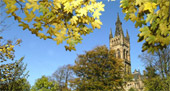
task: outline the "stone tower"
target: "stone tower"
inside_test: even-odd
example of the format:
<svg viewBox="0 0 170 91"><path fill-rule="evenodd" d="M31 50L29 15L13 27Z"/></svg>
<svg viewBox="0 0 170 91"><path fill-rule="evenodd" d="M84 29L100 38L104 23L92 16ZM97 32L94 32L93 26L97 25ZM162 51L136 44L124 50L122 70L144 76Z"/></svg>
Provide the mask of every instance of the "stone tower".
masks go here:
<svg viewBox="0 0 170 91"><path fill-rule="evenodd" d="M115 50L115 57L119 58L124 60L124 66L125 66L124 70L125 74L130 74L131 72L131 68L130 53L130 40L129 35L127 29L126 32L126 38L124 35L122 27L122 22L120 21L119 14L117 14L117 20L115 24L116 25L115 36L113 37L112 33L112 29L110 29L109 39L110 41L110 48L111 50Z"/></svg>

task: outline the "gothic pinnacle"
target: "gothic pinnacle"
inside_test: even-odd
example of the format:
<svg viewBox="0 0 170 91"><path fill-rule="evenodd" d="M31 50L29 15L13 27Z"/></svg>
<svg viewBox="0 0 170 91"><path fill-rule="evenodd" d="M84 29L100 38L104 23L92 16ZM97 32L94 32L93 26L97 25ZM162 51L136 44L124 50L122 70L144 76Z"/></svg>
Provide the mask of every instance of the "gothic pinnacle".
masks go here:
<svg viewBox="0 0 170 91"><path fill-rule="evenodd" d="M111 27L110 30L109 39L113 38L112 31Z"/></svg>
<svg viewBox="0 0 170 91"><path fill-rule="evenodd" d="M126 38L130 39L129 38L129 36L127 28L126 30Z"/></svg>
<svg viewBox="0 0 170 91"><path fill-rule="evenodd" d="M117 15L117 21L120 21L119 14L118 12Z"/></svg>

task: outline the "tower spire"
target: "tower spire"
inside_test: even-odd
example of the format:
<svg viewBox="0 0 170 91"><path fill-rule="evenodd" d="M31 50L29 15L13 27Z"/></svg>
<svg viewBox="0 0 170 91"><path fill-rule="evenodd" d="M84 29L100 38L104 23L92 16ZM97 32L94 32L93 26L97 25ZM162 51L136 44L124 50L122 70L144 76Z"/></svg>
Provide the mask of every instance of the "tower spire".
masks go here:
<svg viewBox="0 0 170 91"><path fill-rule="evenodd" d="M127 28L126 31L126 38L129 39L129 36Z"/></svg>
<svg viewBox="0 0 170 91"><path fill-rule="evenodd" d="M124 34L122 28L122 22L121 22L119 17L119 13L117 13L117 20L115 24L116 25L116 29L115 36L119 36L120 35L124 37Z"/></svg>
<svg viewBox="0 0 170 91"><path fill-rule="evenodd" d="M120 22L119 13L117 13L117 22Z"/></svg>
<svg viewBox="0 0 170 91"><path fill-rule="evenodd" d="M113 38L112 31L111 27L110 30L109 39Z"/></svg>

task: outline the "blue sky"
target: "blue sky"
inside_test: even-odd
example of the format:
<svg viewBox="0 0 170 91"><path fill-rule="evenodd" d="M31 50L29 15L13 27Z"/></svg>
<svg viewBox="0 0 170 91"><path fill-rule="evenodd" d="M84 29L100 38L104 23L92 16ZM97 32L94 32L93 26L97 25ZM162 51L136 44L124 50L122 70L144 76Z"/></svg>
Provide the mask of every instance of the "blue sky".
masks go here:
<svg viewBox="0 0 170 91"><path fill-rule="evenodd" d="M57 45L55 41L47 39L47 40L40 39L27 30L23 31L21 27L18 27L18 23L16 22L12 19L9 19L5 22L9 23L14 22L11 27L4 31L1 35L6 39L10 39L14 40L19 39L17 38L22 39L22 41L21 46L16 46L15 48L16 52L15 53L16 59L18 59L25 55L24 63L28 64L27 65L27 70L29 70L29 75L28 81L29 81L31 85L33 85L36 79L41 77L42 75L51 76L52 74L58 67L69 64L74 64L75 59L76 59L78 54L81 54L96 47L97 46L102 45L106 45L109 49L109 36L110 28L112 28L113 35L114 35L115 29L115 24L117 17L117 13L119 13L120 19L122 23L122 27L124 31L125 36L126 34L126 30L127 28L130 36L130 43L131 51L130 49L132 72L136 69L140 69L141 71L144 69L143 64L139 58L138 57L141 53L142 47L142 43L138 43L137 41L138 39L137 34L139 33L138 29L135 28L133 22L129 21L126 22L124 19L124 15L121 10L119 0L117 0L113 2L109 2L106 0L101 0L105 5L105 10L100 17L103 24L101 27L101 29L97 29L93 31L94 32L88 35L84 36L83 35L83 39L82 44L78 44L76 47L76 51L65 51L64 47L65 43L58 45Z"/></svg>

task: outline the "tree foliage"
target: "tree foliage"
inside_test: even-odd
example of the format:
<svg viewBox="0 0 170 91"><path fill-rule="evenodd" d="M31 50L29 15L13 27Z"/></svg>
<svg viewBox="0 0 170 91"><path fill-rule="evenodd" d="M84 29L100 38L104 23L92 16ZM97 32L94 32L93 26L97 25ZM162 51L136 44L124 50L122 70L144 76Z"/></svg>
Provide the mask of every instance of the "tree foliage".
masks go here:
<svg viewBox="0 0 170 91"><path fill-rule="evenodd" d="M146 67L146 70L144 76L144 81L143 79L144 85L144 90L147 91L168 91L168 88L166 87L167 85L164 81L164 79L163 81L159 75L158 73L157 75L155 68L151 66L147 66L149 67Z"/></svg>
<svg viewBox="0 0 170 91"><path fill-rule="evenodd" d="M0 76L1 74L0 79L0 81L3 82L10 79L13 79L9 76L13 74L11 70L14 70L14 68L16 64L13 62L14 63L9 63L10 59L11 60L13 61L15 56L14 55L15 49L14 51L14 46L19 45L21 41L22 40L17 40L17 42L15 43L11 43L13 42L9 40L7 41L3 40L3 38L4 37L0 36ZM8 64L7 62L8 60Z"/></svg>
<svg viewBox="0 0 170 91"><path fill-rule="evenodd" d="M21 59L13 63L5 64L8 65L7 67L2 68L1 67L0 76L0 80L1 78L0 85L0 90L4 90L15 91L19 90L21 91L25 90L23 91L29 91L30 89L30 85L26 78L28 77L28 72L25 73L26 67L22 61L23 61L24 57L21 58ZM10 65L13 64L12 66ZM9 66L9 69L8 67Z"/></svg>
<svg viewBox="0 0 170 91"><path fill-rule="evenodd" d="M63 42L64 41L66 41L68 45L65 46L66 50L75 50L75 44L81 43L82 37L80 36L88 34L94 29L97 28L99 29L102 24L99 17L102 14L99 12L104 11L104 4L101 3L103 2L96 2L96 0L26 0L28 1L22 0L3 0L4 3L5 1L7 11L5 12L9 14L9 15L15 17L13 18L19 22L19 26L23 27L23 31L27 29L37 36L44 39L51 39L55 41L59 44ZM24 12L25 17L22 17L23 14L19 14L18 12L19 10L23 12Z"/></svg>
<svg viewBox="0 0 170 91"><path fill-rule="evenodd" d="M141 58L144 63L145 61L146 66L146 70L144 74L144 80L145 90L148 91L158 91L156 90L162 91L166 91L170 90L170 79L169 81L170 75L170 50L169 45L168 47L163 49L164 50L160 50L156 52L153 53L155 54L147 53L146 52L141 55L140 54L140 58Z"/></svg>
<svg viewBox="0 0 170 91"><path fill-rule="evenodd" d="M138 91L136 89L131 87L128 91Z"/></svg>
<svg viewBox="0 0 170 91"><path fill-rule="evenodd" d="M59 89L60 91L65 90L63 91L67 90L68 91L70 86L69 82L72 78L73 80L73 75L74 75L72 70L68 67L70 67L70 65L65 65L61 67L60 67L53 73L52 78L54 78L57 83L58 81L59 87Z"/></svg>
<svg viewBox="0 0 170 91"><path fill-rule="evenodd" d="M37 79L34 86L32 86L31 91L57 91L58 89L58 83L52 80L48 77L44 76L40 77L42 78Z"/></svg>
<svg viewBox="0 0 170 91"><path fill-rule="evenodd" d="M151 52L158 51L158 49L162 49L166 47L166 46L170 44L170 7L170 1L168 0L121 0L121 4L122 12L126 14L125 19L125 20L129 20L129 19L134 22L135 22L135 28L140 27L139 31L141 32L137 35L139 36L138 42L145 40L144 45L143 43L142 51L148 50L148 52Z"/></svg>
<svg viewBox="0 0 170 91"><path fill-rule="evenodd" d="M15 46L20 44L21 40L17 40L16 43L12 43L12 41L11 40L5 41L4 41L2 36L0 36L0 57L1 61L0 62L3 63L3 62L9 60L7 59L12 60L14 59L14 51L15 53L14 46Z"/></svg>
<svg viewBox="0 0 170 91"><path fill-rule="evenodd" d="M8 88L11 89L7 91L30 91L31 86L27 80L27 78L21 78L19 79L18 79L9 83Z"/></svg>
<svg viewBox="0 0 170 91"><path fill-rule="evenodd" d="M146 66L150 66L148 67L152 66L154 67L157 72L158 70L158 73L162 76L160 77L164 77L162 78L166 77L170 75L170 47L168 46L169 47L162 49L164 50L160 50L156 52L154 52L154 54L144 52L143 54L139 56L141 59L146 65Z"/></svg>
<svg viewBox="0 0 170 91"><path fill-rule="evenodd" d="M106 46L99 46L101 47L97 47L90 51L86 51L85 54L79 55L78 56L77 60L75 61L75 65L71 67L75 73L77 77L74 80L70 81L74 86L76 90L81 91L100 91L105 91L114 90L123 89L123 76L122 74L124 73L123 68L123 61L114 57L114 51L112 50L108 50Z"/></svg>
<svg viewBox="0 0 170 91"><path fill-rule="evenodd" d="M15 54L14 56L15 49L14 51L14 46L19 45L21 41L19 38L15 43L10 40L5 40L0 34L0 82L2 82L6 81L10 79L13 79L9 76L13 74L11 70L14 70L14 68L16 64L13 62L11 62L13 63L9 62L14 60ZM3 13L7 10L0 10L0 18L1 16L0 23L0 32L1 34L4 30L8 30L7 29L10 25L10 23L6 23L7 17L8 16ZM0 3L0 7L1 9L5 7L5 3L1 0Z"/></svg>

